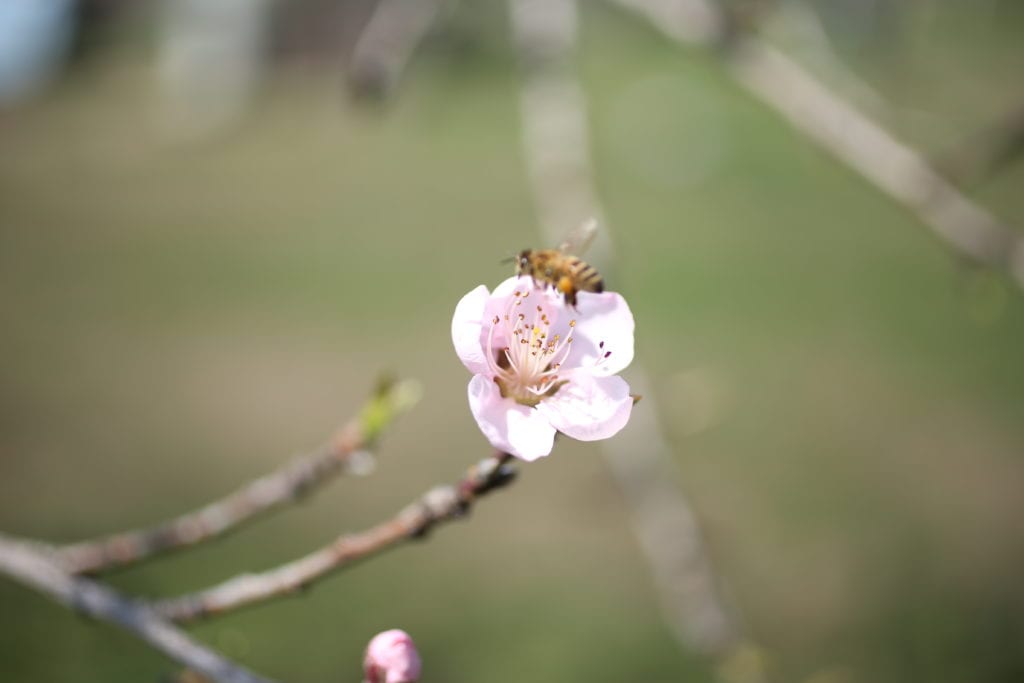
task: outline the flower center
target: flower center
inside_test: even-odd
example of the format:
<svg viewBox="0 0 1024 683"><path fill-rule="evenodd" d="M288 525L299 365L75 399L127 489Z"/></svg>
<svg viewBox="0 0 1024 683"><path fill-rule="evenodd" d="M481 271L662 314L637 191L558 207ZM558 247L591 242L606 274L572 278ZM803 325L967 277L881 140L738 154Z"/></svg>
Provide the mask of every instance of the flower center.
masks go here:
<svg viewBox="0 0 1024 683"><path fill-rule="evenodd" d="M511 398L522 405L535 406L545 397L554 395L567 380L559 378L559 370L570 349L575 321L570 319L568 332L564 338L559 334L552 334L552 324L543 305L531 306L526 302L531 293L516 290L503 316L495 316L489 331L486 350L489 368L504 397ZM508 345L496 350L493 345L495 330L501 327Z"/></svg>

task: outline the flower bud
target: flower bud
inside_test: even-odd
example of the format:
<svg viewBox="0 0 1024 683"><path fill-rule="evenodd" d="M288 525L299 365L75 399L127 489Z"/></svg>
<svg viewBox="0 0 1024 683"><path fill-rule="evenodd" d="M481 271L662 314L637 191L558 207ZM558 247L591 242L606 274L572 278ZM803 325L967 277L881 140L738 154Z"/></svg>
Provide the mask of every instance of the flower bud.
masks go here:
<svg viewBox="0 0 1024 683"><path fill-rule="evenodd" d="M415 683L419 678L421 670L421 660L411 637L405 632L399 629L392 629L378 634L369 642L364 659L364 683Z"/></svg>

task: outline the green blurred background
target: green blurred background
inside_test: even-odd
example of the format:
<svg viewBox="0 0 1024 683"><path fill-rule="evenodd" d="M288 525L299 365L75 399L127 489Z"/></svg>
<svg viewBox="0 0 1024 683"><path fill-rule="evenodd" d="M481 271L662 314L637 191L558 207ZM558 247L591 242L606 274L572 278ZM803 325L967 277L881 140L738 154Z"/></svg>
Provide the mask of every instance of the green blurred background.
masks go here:
<svg viewBox="0 0 1024 683"><path fill-rule="evenodd" d="M453 479L488 450L466 407L467 374L450 348L449 321L459 296L508 275L500 259L539 240L520 147L518 70L502 2L464 3L446 16L418 53L394 100L383 107L354 103L342 90L342 65L356 24L312 31L326 2L295 2L281 22L273 58L244 114L214 133L182 140L164 128L153 54L159 14L151 7L103 11L74 45L70 66L50 89L0 112L0 528L7 532L63 542L156 521L198 505L316 445L357 409L383 370L422 381L425 400L384 437L373 477L341 480L302 504L209 546L112 575L115 586L144 596L170 595L281 562L392 513L430 486ZM677 49L634 18L599 3L582 3L580 67L590 108L595 171L620 256L613 288L628 297L637 319L638 360L655 378L654 396L636 409L658 410L721 577L775 680L817 683L1024 681L1024 295L1007 277L959 263L922 225L753 101L706 54ZM289 681L356 681L364 644L376 631L401 626L417 639L427 682L713 681L712 663L678 645L665 625L619 493L596 446L565 442L547 459L523 468L518 483L481 503L470 519L322 582L307 593L195 626L194 635L262 673ZM842 56L896 107L885 123L928 154L941 155L1021 103L1024 66L1024 12L1017 2L875 2L873 12L843 14L857 3L817 2ZM122 632L86 621L0 578L0 680L9 681L155 681L175 665ZM1024 165L1016 162L971 189L972 196L1012 223L1024 224ZM365 11L329 15L357 23Z"/></svg>

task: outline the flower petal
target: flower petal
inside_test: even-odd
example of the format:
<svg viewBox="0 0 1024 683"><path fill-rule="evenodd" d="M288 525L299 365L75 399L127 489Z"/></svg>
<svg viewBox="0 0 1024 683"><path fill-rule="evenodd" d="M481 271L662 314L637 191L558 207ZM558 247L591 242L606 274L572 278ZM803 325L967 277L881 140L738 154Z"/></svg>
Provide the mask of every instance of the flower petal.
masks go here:
<svg viewBox="0 0 1024 683"><path fill-rule="evenodd" d="M481 284L462 298L457 305L452 322L452 339L457 355L470 372L477 374L485 372L487 368L484 344L484 327L485 321L484 312L490 297L487 287Z"/></svg>
<svg viewBox="0 0 1024 683"><path fill-rule="evenodd" d="M527 461L532 461L549 454L553 446L555 429L543 415L536 409L518 404L501 396L498 386L489 378L483 375L475 375L469 383L468 394L471 411L479 427L492 446Z"/></svg>
<svg viewBox="0 0 1024 683"><path fill-rule="evenodd" d="M561 387L555 395L542 401L537 407L537 411L543 414L557 430L573 438L584 441L591 441L611 437L623 428L629 419L633 403L628 384L618 376L596 377L584 372L575 372L569 382Z"/></svg>
<svg viewBox="0 0 1024 683"><path fill-rule="evenodd" d="M492 296L496 298L506 298L512 296L516 290L524 291L528 289L532 289L534 286L532 279L527 276L513 276L503 281L495 287Z"/></svg>
<svg viewBox="0 0 1024 683"><path fill-rule="evenodd" d="M576 320L572 348L562 365L571 368L580 367L597 376L608 376L618 373L630 364L634 355L634 319L628 305L622 296L614 292L595 293L579 292L578 297L578 315L574 316Z"/></svg>

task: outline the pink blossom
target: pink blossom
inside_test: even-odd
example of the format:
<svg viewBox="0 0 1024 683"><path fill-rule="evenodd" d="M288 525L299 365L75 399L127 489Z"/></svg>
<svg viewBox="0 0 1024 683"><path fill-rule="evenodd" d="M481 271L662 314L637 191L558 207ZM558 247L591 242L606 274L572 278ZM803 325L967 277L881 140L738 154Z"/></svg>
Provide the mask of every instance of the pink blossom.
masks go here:
<svg viewBox="0 0 1024 683"><path fill-rule="evenodd" d="M364 659L364 683L415 683L419 678L421 670L421 660L411 637L401 629L392 629L378 634L369 642Z"/></svg>
<svg viewBox="0 0 1024 683"><path fill-rule="evenodd" d="M495 448L531 462L550 453L556 431L576 439L588 441L609 438L625 427L634 404L627 383L615 374L630 364L634 351L634 319L626 302L617 292L578 293L577 308L569 307L555 290L539 287L528 277L513 277L499 284L491 294L483 284L465 295L457 305L452 323L452 335L457 355L473 375L468 390L470 409L484 435Z"/></svg>

